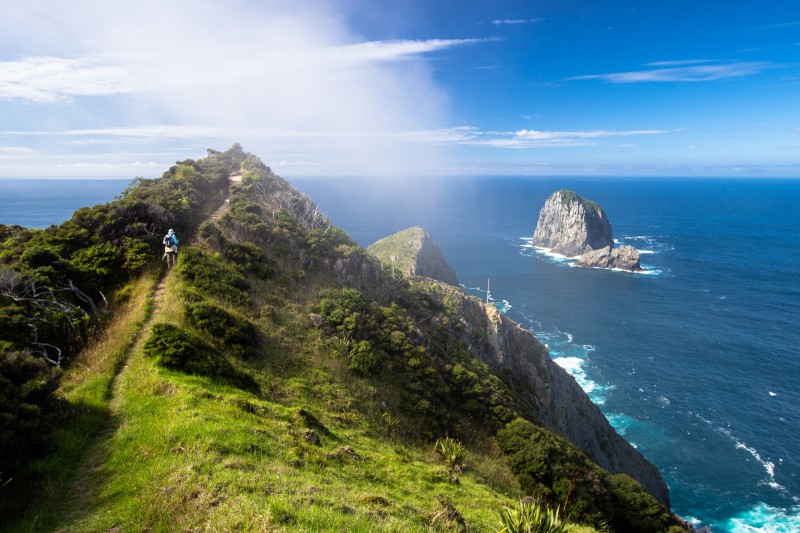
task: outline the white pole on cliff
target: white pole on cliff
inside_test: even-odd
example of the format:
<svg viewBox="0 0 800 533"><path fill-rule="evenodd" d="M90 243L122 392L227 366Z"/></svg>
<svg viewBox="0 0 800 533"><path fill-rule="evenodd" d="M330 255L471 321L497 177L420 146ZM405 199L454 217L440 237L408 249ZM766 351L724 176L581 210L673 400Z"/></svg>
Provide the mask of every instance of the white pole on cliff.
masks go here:
<svg viewBox="0 0 800 533"><path fill-rule="evenodd" d="M490 279L487 279L487 291L486 302L487 306L489 304L490 296Z"/></svg>

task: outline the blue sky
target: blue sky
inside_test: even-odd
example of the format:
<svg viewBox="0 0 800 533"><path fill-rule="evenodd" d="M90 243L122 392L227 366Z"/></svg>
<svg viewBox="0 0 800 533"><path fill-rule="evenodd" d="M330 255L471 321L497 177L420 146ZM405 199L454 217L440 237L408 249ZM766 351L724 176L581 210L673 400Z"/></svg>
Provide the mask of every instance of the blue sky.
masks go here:
<svg viewBox="0 0 800 533"><path fill-rule="evenodd" d="M800 176L800 1L600 1L273 0L73 1L0 1L0 177L155 177L176 160L201 157L207 148L225 149L237 140L284 176L361 175L384 177L487 174L665 176Z"/></svg>

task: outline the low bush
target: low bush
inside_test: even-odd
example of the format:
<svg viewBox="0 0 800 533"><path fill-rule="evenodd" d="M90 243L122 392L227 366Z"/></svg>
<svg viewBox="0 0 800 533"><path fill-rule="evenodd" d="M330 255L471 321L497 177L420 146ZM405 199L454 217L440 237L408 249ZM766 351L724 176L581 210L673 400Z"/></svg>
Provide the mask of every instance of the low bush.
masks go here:
<svg viewBox="0 0 800 533"><path fill-rule="evenodd" d="M460 441L449 437L445 437L437 440L434 446L434 451L443 461L447 466L449 470L449 480L452 484L456 473L461 472L466 465L465 460L466 460L467 450Z"/></svg>
<svg viewBox="0 0 800 533"><path fill-rule="evenodd" d="M523 491L546 505L557 507L566 503L569 496L569 507L565 512L572 520L593 522L599 517L610 519L614 513L611 496L604 482L604 473L573 445L564 439L519 417L496 434L502 450L506 453L511 469L517 476Z"/></svg>
<svg viewBox="0 0 800 533"><path fill-rule="evenodd" d="M217 350L200 339L175 326L164 323L154 324L151 335L144 347L145 354L154 359L159 366L184 373L203 376L222 381L248 391L254 392L258 390L258 386L251 376L234 368L228 360Z"/></svg>
<svg viewBox="0 0 800 533"><path fill-rule="evenodd" d="M609 475L609 484L614 506L614 514L611 524L615 531L648 532L666 530L669 525L670 515L651 495L646 492L640 484L630 477L624 474Z"/></svg>
<svg viewBox="0 0 800 533"><path fill-rule="evenodd" d="M248 293L250 285L241 273L237 271L235 267L212 255L197 248L187 247L180 250L179 269L182 279L190 286L205 294L217 296L231 303L241 306L245 306L250 302Z"/></svg>
<svg viewBox="0 0 800 533"><path fill-rule="evenodd" d="M51 450L53 444L51 437L55 424L67 408L64 403L54 398L53 393L59 385L60 370L45 363L41 358L18 352L8 352L0 356L0 518L12 516L27 499L32 496L32 487L37 478L30 467L31 461L40 458Z"/></svg>
<svg viewBox="0 0 800 533"><path fill-rule="evenodd" d="M187 318L196 328L210 336L237 356L247 357L255 353L259 337L257 328L245 318L238 316L207 300L203 300L196 303L188 303L184 308Z"/></svg>
<svg viewBox="0 0 800 533"><path fill-rule="evenodd" d="M559 516L559 511L543 506L529 498L520 499L513 507L505 507L499 512L501 528L498 533L565 533L567 525Z"/></svg>
<svg viewBox="0 0 800 533"><path fill-rule="evenodd" d="M635 533L650 533L668 531L670 516L668 510L662 506L635 480L624 474L611 475L597 467L578 449L564 439L523 419L516 419L499 432L497 436L502 450L506 453L512 470L517 476L523 491L552 507L564 506L564 517L572 521L590 523L598 528L609 523L614 530Z"/></svg>

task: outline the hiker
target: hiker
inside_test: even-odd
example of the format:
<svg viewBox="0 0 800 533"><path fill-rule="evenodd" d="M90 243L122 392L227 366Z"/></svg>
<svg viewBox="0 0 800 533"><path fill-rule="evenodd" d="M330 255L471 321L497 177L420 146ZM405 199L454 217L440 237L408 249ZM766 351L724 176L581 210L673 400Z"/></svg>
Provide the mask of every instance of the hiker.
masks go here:
<svg viewBox="0 0 800 533"><path fill-rule="evenodd" d="M164 255L161 259L167 259L169 264L169 259L174 259L172 260L177 261L178 255L178 247L179 241L173 229L169 229L167 233L163 239L164 251ZM170 254L174 254L170 258Z"/></svg>

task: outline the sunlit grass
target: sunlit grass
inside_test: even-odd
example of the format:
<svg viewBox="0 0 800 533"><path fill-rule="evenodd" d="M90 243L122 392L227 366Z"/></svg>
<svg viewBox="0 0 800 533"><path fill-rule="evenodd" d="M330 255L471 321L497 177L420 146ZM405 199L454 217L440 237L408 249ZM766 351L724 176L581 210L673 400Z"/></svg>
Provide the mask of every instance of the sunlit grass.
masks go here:
<svg viewBox="0 0 800 533"><path fill-rule="evenodd" d="M59 512L66 502L77 497L84 488L83 479L75 478L75 472L81 462L86 460L85 453L87 447L110 423L109 402L111 398L114 380L142 329L152 308L152 293L158 278L156 273L147 273L125 287L120 298L123 302L115 311L102 336L91 342L75 363L64 375L58 394L71 405L69 423L60 425L55 432L55 452L34 466L47 481L40 489L36 503L29 510L26 517L22 517L21 525L5 524L11 530L27 530L47 527L52 522L53 514Z"/></svg>
<svg viewBox="0 0 800 533"><path fill-rule="evenodd" d="M131 288L127 308L116 317L103 340L87 352L84 364L67 375L63 394L73 403L97 414L92 426L70 428L63 441L72 440L72 462L64 463L62 481L48 487L48 499L18 529L68 532L117 531L446 531L453 523L442 521L442 501L450 503L468 531L498 531L498 510L513 503L520 489L493 440L476 436L464 441L469 460L456 481L429 442L387 428L379 406L381 395L392 394L354 376L343 359L306 324L304 307L290 301L259 319L266 342L256 359L232 362L252 373L262 390L256 395L204 378L158 368L141 350L152 322L166 322L188 328L180 293L180 278L175 270L168 273L157 311L149 323L144 322L153 309L154 278L144 278ZM569 531L587 533L593 530L573 526Z"/></svg>

